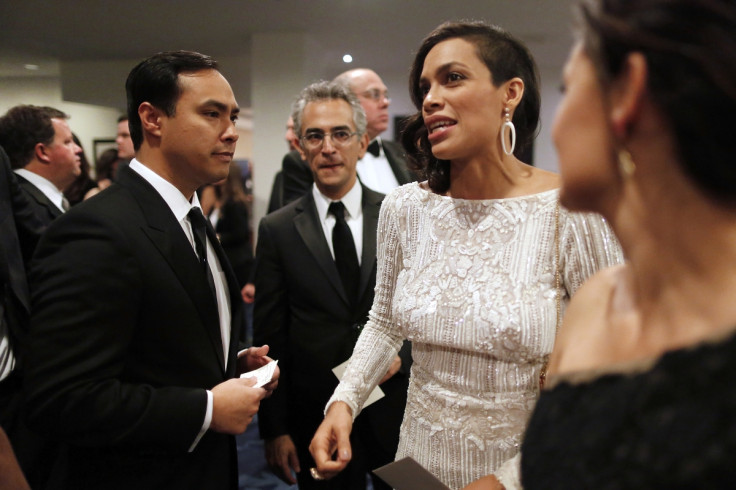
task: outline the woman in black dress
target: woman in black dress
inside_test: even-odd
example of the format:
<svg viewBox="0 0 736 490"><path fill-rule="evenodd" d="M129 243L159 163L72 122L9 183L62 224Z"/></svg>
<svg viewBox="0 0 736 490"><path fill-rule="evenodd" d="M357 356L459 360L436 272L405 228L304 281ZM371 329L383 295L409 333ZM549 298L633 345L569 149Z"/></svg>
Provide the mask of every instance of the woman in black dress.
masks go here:
<svg viewBox="0 0 736 490"><path fill-rule="evenodd" d="M594 275L572 298L550 361L546 385L527 427L521 453L521 479L525 489L735 488L736 484L736 131L736 0L588 0L579 6L578 40L563 71L564 95L552 130L562 174L561 202L571 210L600 212L608 220L621 243L627 262ZM492 475L473 483L469 488L500 488Z"/></svg>
<svg viewBox="0 0 736 490"><path fill-rule="evenodd" d="M548 384L531 418L522 448L522 482L525 488L733 488L736 483L736 160L736 2L730 0L597 0L581 3L578 41L563 72L565 95L559 107L553 134L560 158L563 204L572 209L601 212L608 220L622 244L627 263L604 271L589 279L572 300L550 362Z"/></svg>

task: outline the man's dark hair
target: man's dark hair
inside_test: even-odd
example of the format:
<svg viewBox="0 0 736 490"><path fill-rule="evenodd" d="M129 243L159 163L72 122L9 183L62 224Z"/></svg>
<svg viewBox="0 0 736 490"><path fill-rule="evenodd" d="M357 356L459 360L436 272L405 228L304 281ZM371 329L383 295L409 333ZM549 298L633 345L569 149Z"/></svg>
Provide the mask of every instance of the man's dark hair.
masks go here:
<svg viewBox="0 0 736 490"><path fill-rule="evenodd" d="M41 143L48 145L53 142L55 131L51 118L68 119L68 115L61 111L52 107L28 105L18 105L8 110L6 114L0 118L0 144L5 150L14 169L23 168L32 160L36 144Z"/></svg>
<svg viewBox="0 0 736 490"><path fill-rule="evenodd" d="M136 152L140 147L143 140L143 134L141 122L138 113L138 108L144 102L148 102L155 107L161 110L169 117L175 115L175 108L181 93L181 87L179 81L179 75L183 73L192 73L204 70L218 70L217 62L208 56L196 52L186 51L176 51L159 53L148 58L134 67L127 78L126 85L128 121L131 136Z"/></svg>
<svg viewBox="0 0 736 490"><path fill-rule="evenodd" d="M118 117L117 122L118 123L129 120L129 116L127 114L123 114Z"/></svg>

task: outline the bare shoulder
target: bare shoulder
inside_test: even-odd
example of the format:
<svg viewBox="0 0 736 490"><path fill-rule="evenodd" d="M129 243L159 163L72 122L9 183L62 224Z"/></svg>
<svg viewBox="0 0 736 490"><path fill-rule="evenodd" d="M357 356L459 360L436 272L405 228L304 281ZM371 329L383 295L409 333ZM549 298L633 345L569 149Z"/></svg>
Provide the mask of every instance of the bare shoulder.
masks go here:
<svg viewBox="0 0 736 490"><path fill-rule="evenodd" d="M561 184L561 180L559 174L549 171L530 166L528 166L529 176L528 184L532 193L539 193L559 188Z"/></svg>
<svg viewBox="0 0 736 490"><path fill-rule="evenodd" d="M609 320L615 292L624 279L627 264L619 264L599 271L588 279L577 291L571 300L566 311L561 328L556 341L549 368L550 374L559 374L593 367L596 362L595 356L608 337Z"/></svg>

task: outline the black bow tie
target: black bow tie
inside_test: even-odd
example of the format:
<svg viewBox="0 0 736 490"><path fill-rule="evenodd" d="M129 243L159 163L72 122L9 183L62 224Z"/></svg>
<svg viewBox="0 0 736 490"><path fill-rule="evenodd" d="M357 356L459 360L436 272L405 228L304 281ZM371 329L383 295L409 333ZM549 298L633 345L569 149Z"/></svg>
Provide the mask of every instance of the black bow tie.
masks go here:
<svg viewBox="0 0 736 490"><path fill-rule="evenodd" d="M367 151L371 153L373 156L378 157L380 154L380 144L377 139L371 142L368 146Z"/></svg>

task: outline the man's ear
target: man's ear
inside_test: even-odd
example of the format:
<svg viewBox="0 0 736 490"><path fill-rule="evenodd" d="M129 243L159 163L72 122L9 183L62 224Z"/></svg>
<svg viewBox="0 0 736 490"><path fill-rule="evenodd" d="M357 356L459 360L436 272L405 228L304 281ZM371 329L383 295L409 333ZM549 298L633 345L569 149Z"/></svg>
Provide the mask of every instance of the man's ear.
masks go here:
<svg viewBox="0 0 736 490"><path fill-rule="evenodd" d="M35 159L42 163L46 164L50 164L51 160L48 154L47 149L45 144L41 143L37 143L34 147L34 155Z"/></svg>
<svg viewBox="0 0 736 490"><path fill-rule="evenodd" d="M148 102L142 102L138 109L138 113L141 123L144 140L147 133L160 138L161 134L161 127L163 112Z"/></svg>
<svg viewBox="0 0 736 490"><path fill-rule="evenodd" d="M359 141L360 148L359 150L359 154L358 158L361 159L363 158L367 150L368 146L370 142L367 132L362 135L362 136Z"/></svg>
<svg viewBox="0 0 736 490"><path fill-rule="evenodd" d="M641 53L631 53L627 57L620 75L612 81L610 95L610 120L615 137L620 141L626 139L630 129L635 123L639 117L643 106L643 100L646 90L648 73L646 59Z"/></svg>
<svg viewBox="0 0 736 490"><path fill-rule="evenodd" d="M304 149L301 144L301 140L298 140L297 149L298 153L299 153L302 160L308 162L307 155Z"/></svg>

